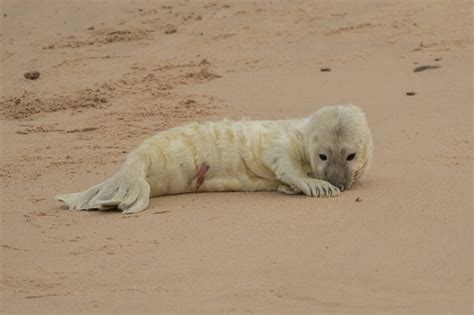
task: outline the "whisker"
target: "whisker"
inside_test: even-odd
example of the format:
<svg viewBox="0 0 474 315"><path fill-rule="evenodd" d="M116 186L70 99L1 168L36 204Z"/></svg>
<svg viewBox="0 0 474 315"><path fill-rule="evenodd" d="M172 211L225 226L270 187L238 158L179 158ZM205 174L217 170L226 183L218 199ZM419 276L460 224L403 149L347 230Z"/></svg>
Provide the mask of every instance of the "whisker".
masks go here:
<svg viewBox="0 0 474 315"><path fill-rule="evenodd" d="M358 178L362 175L362 171L366 166L368 162L368 160L366 160L364 164L363 163L362 167L355 171L354 178L354 180L360 179Z"/></svg>

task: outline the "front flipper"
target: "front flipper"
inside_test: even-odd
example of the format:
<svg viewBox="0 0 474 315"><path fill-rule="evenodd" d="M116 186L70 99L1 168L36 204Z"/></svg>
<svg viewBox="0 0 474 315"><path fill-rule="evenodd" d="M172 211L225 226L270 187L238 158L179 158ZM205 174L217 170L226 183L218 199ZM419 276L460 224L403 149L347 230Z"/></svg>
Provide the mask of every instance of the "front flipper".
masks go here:
<svg viewBox="0 0 474 315"><path fill-rule="evenodd" d="M283 184L277 189L280 191L286 193L294 194L293 190L301 192L308 196L319 197L334 197L340 195L340 190L329 182L322 180L309 177L300 164L289 156L286 152L280 152L280 156L274 159L273 169L277 177Z"/></svg>
<svg viewBox="0 0 474 315"><path fill-rule="evenodd" d="M291 195L301 194L302 192L301 190L297 189L294 188L286 184L282 184L284 183L280 184L278 188L277 189L279 192Z"/></svg>

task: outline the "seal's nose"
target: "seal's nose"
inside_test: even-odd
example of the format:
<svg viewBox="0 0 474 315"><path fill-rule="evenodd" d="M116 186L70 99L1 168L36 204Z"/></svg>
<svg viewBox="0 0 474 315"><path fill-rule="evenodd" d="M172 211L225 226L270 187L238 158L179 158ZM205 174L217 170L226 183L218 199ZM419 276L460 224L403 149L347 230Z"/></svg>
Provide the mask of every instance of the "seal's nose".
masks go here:
<svg viewBox="0 0 474 315"><path fill-rule="evenodd" d="M344 168L345 167L334 164L328 166L326 176L327 174L327 180L332 184L337 187L342 191L346 190L347 184L347 180L345 174Z"/></svg>

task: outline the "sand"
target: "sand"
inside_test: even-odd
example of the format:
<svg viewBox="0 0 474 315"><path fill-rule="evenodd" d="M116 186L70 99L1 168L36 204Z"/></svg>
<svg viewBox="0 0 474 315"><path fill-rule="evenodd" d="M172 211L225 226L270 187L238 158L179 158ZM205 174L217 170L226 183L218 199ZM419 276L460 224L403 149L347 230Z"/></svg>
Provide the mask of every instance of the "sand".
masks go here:
<svg viewBox="0 0 474 315"><path fill-rule="evenodd" d="M473 174L472 91L472 4L468 1L257 1L45 1L0 1L1 83L0 113L1 243L0 312L10 314L268 313L468 314L472 312L472 178ZM276 119L306 116L322 105L353 103L366 110L375 141L375 161L367 178L337 198L321 199L270 193L214 193L179 195L153 199L146 211L132 216L116 212L70 212L52 198L55 194L82 190L114 174L130 150L157 131L189 122L227 118ZM39 78L26 79L25 72L39 71ZM439 65L414 72L415 67Z"/></svg>

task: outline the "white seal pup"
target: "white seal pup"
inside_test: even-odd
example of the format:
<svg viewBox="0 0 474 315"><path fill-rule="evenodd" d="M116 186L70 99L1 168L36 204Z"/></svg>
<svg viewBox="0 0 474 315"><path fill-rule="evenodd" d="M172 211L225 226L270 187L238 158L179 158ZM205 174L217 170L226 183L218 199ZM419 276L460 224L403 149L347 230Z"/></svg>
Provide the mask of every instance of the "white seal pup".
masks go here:
<svg viewBox="0 0 474 315"><path fill-rule="evenodd" d="M289 194L303 193L308 196L326 197L339 195L340 191L350 188L354 181L357 181L368 168L372 155L372 140L365 114L357 107L352 105L325 106L307 118L272 121L234 121L226 120L218 122L195 123L159 132L154 136L144 141L140 146L130 153L121 170L111 178L82 192L59 195L55 198L64 202L73 210L97 209L102 210L117 208L126 213L134 213L146 209L149 203L149 198L164 195L197 192L236 191L269 191L276 190Z"/></svg>

